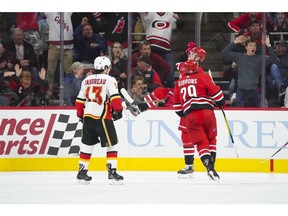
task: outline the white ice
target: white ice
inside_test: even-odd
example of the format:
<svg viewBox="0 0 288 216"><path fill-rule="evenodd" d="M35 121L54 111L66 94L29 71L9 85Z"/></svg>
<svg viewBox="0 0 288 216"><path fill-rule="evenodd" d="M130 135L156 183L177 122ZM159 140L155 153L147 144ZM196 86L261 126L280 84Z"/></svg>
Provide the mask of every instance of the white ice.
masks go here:
<svg viewBox="0 0 288 216"><path fill-rule="evenodd" d="M194 179L178 179L176 172L153 172L119 171L119 174L124 175L124 185L110 185L107 179L107 172L97 171L88 172L93 178L90 185L78 185L76 178L77 172L0 172L0 204L150 204L178 204L279 204L288 204L288 174L264 173L241 173L219 172L220 178L220 183L209 180L205 172L194 172ZM276 205L275 210L279 210L279 205ZM235 213L241 211L240 207ZM261 205L264 210L265 205ZM274 212L273 207L270 211ZM224 211L221 215L225 215Z"/></svg>

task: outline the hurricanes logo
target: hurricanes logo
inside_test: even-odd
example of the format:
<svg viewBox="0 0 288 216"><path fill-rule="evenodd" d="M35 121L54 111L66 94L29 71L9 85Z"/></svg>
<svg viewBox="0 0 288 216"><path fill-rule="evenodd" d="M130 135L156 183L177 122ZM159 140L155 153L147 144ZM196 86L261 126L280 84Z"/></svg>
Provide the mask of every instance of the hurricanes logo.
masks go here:
<svg viewBox="0 0 288 216"><path fill-rule="evenodd" d="M123 30L125 25L125 21L124 17L121 17L118 21L113 31L112 30L112 34L116 33L121 34Z"/></svg>
<svg viewBox="0 0 288 216"><path fill-rule="evenodd" d="M152 23L152 27L158 29L158 30L162 30L168 28L169 28L170 24L169 22L160 20L157 20Z"/></svg>

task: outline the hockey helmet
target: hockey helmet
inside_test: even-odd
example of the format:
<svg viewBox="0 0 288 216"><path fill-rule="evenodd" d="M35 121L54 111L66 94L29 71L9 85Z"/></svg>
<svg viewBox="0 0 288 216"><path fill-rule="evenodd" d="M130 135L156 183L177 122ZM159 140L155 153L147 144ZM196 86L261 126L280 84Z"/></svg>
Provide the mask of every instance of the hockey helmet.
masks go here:
<svg viewBox="0 0 288 216"><path fill-rule="evenodd" d="M196 47L191 51L197 54L200 58L201 63L205 58L206 56L206 51L202 48L200 47Z"/></svg>
<svg viewBox="0 0 288 216"><path fill-rule="evenodd" d="M188 56L189 52L193 50L196 46L197 45L193 42L189 42L187 45L187 49L185 51Z"/></svg>
<svg viewBox="0 0 288 216"><path fill-rule="evenodd" d="M107 68L111 68L111 62L109 58L105 56L99 56L95 58L94 62L94 66L95 70L103 70Z"/></svg>
<svg viewBox="0 0 288 216"><path fill-rule="evenodd" d="M186 75L193 74L193 73L197 73L198 69L197 71L198 67L198 63L197 62L192 60L189 60L185 62L184 66L185 70L184 71Z"/></svg>

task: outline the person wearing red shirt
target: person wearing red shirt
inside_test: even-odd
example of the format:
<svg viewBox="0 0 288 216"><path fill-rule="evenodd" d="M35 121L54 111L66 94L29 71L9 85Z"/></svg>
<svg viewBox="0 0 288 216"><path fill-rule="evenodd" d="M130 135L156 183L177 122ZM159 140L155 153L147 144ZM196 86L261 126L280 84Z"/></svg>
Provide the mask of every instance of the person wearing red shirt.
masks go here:
<svg viewBox="0 0 288 216"><path fill-rule="evenodd" d="M239 33L241 30L245 32L248 31L250 24L253 20L258 20L258 22L262 23L263 15L263 13L253 12L247 12L249 13L244 13L242 14L238 17L233 20L229 21L227 24L228 29L229 29L233 32ZM267 15L266 24L267 22L267 30L271 23L271 22Z"/></svg>
<svg viewBox="0 0 288 216"><path fill-rule="evenodd" d="M139 51L132 54L132 67L136 67L139 56L140 57L145 55L150 57L152 68L156 70L157 71L164 86L167 86L167 84L169 76L171 69L169 63L157 53L151 51L151 43L145 40L139 45Z"/></svg>
<svg viewBox="0 0 288 216"><path fill-rule="evenodd" d="M185 119L185 124L189 135L193 144L196 145L199 156L204 166L206 167L209 178L218 182L220 178L214 167L214 159L211 155L210 144L213 139L216 143L217 131L217 126L214 111L214 101L219 106L223 106L225 102L223 93L220 87L216 85L208 74L198 71L198 62L192 60L188 60L179 67L185 71L185 76L181 77L175 84L173 96L173 106L176 114ZM216 150L216 144L215 145Z"/></svg>

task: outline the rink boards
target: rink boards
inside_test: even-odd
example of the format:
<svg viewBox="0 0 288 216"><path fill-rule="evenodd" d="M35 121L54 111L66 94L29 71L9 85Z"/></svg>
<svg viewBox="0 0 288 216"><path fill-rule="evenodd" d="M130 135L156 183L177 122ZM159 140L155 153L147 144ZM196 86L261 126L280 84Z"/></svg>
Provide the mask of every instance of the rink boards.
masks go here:
<svg viewBox="0 0 288 216"><path fill-rule="evenodd" d="M81 141L81 124L76 116L76 110L72 108L56 108L35 109L0 108L0 171L46 171L77 170L78 166L79 145ZM224 110L232 133L239 158L237 158L221 110L215 110L218 128L217 155L218 159L216 166L218 171L253 172L271 172L288 173L288 149L284 148L270 160L270 158L282 145L288 141L288 109L230 109ZM118 151L118 166L120 170L132 171L136 170L151 171L176 171L184 166L182 145L178 128L179 118L172 109L153 109L143 113L136 118L129 118L124 113L123 118L115 122L119 140ZM96 145L90 165L90 170L105 170L106 158L106 149ZM204 170L196 152L195 169L200 171Z"/></svg>

